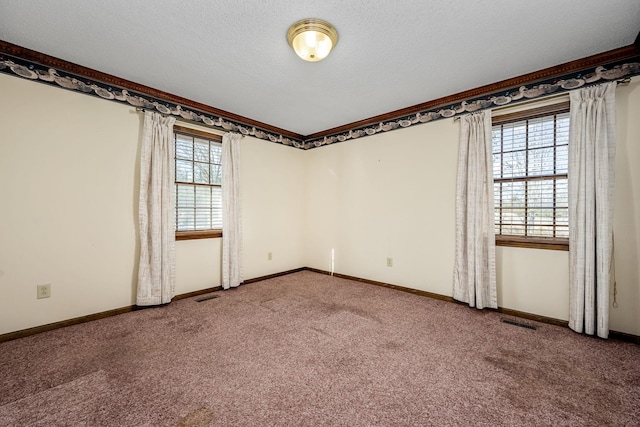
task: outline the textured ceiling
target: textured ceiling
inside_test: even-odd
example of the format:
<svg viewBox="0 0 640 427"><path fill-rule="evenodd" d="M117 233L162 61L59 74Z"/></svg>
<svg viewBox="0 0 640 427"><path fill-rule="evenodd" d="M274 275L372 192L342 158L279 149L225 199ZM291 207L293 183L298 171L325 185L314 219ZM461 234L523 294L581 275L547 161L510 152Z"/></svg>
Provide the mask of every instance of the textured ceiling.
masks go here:
<svg viewBox="0 0 640 427"><path fill-rule="evenodd" d="M407 0L401 2L325 0L321 1L275 0L253 1L167 0L0 0L0 39L15 44L281 128L306 135L599 53L632 44L640 29L640 0L493 0L489 1ZM328 58L318 63L305 63L295 55L286 42L286 32L291 23L311 16L329 21L339 30L339 44Z"/></svg>

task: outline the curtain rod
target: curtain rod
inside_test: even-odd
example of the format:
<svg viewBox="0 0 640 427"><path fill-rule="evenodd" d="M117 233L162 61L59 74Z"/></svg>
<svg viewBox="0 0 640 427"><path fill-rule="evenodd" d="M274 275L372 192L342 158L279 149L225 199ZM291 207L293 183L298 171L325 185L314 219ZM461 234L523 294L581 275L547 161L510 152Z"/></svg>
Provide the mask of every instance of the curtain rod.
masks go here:
<svg viewBox="0 0 640 427"><path fill-rule="evenodd" d="M226 133L230 131L220 127L216 126L208 125L204 123L197 122L193 120L189 120L182 117L178 117L171 115L173 117L178 121L191 124L197 124L201 126L224 132ZM167 117L167 115L150 109L146 109L142 107L136 107L136 112L143 112L150 111L155 112L159 114L164 117ZM246 135L238 133L244 139Z"/></svg>

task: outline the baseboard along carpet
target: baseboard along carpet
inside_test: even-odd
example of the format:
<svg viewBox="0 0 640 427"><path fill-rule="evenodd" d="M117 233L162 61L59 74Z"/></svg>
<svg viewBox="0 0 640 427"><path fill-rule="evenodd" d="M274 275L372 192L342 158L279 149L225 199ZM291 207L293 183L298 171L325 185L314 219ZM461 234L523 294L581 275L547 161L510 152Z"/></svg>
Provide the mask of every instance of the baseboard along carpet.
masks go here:
<svg viewBox="0 0 640 427"><path fill-rule="evenodd" d="M559 326L527 321L535 330L503 322L504 315L307 271L303 271L215 293L218 297L200 302L202 295L183 299L162 307L136 311L0 343L0 425L176 426L303 426L336 425L362 426L469 425L640 425L640 346L630 343L586 337Z"/></svg>

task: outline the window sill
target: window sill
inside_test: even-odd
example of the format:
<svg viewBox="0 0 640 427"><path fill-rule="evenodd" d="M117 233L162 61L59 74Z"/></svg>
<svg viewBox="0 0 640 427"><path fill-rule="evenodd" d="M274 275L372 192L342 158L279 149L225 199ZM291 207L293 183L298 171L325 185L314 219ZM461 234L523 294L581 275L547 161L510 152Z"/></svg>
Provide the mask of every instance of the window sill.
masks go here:
<svg viewBox="0 0 640 427"><path fill-rule="evenodd" d="M569 251L569 243L568 239L558 238L546 238L540 237L534 238L530 237L512 236L496 235L496 246L519 247L528 248Z"/></svg>
<svg viewBox="0 0 640 427"><path fill-rule="evenodd" d="M175 231L175 241L184 240L204 239L211 238L218 238L222 237L222 229L218 229L214 230L208 230L186 231Z"/></svg>

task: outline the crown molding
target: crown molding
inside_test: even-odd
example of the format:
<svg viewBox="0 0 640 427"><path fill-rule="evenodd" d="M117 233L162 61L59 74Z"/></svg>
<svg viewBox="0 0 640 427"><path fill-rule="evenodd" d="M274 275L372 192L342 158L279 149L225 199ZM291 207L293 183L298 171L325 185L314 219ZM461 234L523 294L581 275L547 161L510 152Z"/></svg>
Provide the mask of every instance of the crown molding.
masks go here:
<svg viewBox="0 0 640 427"><path fill-rule="evenodd" d="M369 118L305 136L305 148L311 148L384 132L454 116L543 97L569 91L588 84L629 78L640 74L640 45L634 44L628 46L601 53L498 82Z"/></svg>
<svg viewBox="0 0 640 427"><path fill-rule="evenodd" d="M303 136L299 134L257 121L207 105L127 80L55 57L0 40L0 72L79 92L117 102L127 103L134 107L155 110L163 114L169 114L181 117L186 120L241 133L269 141L302 148Z"/></svg>
<svg viewBox="0 0 640 427"><path fill-rule="evenodd" d="M0 73L11 75L108 100L179 117L186 120L225 130L253 136L263 140L303 149L309 149L395 130L455 116L544 97L570 91L585 85L629 78L640 74L640 32L634 44L569 62L448 96L426 102L305 136L130 81L0 40Z"/></svg>

